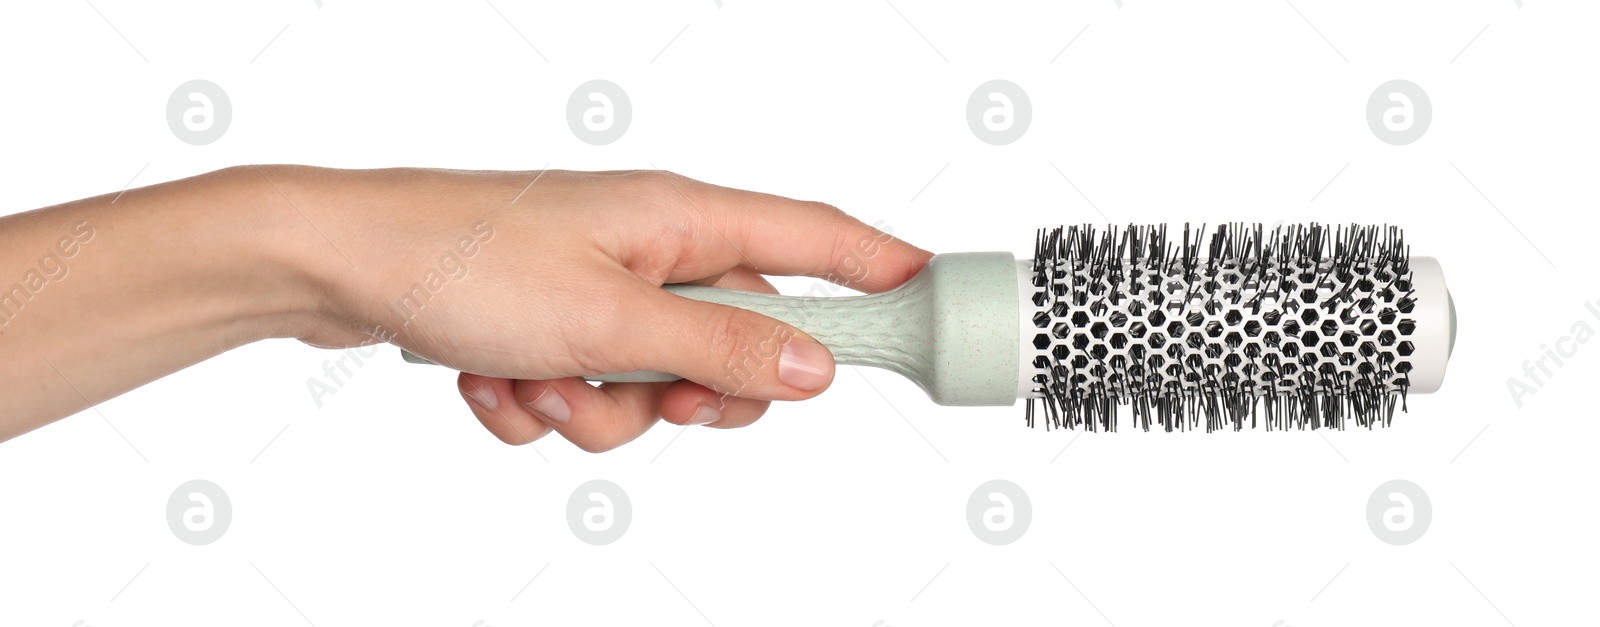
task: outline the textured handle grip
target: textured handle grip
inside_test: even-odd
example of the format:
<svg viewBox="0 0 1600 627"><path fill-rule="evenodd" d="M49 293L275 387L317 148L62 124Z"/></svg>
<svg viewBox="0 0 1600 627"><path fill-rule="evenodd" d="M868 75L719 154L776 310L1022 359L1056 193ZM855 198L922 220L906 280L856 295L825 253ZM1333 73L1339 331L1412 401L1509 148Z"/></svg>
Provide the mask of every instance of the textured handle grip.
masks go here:
<svg viewBox="0 0 1600 627"><path fill-rule="evenodd" d="M677 285L664 288L683 297L748 309L797 327L829 348L838 364L876 367L899 373L920 385L935 402L946 405L1011 405L1017 399L1020 352L1018 266L1010 253L954 253L935 256L920 273L896 289L881 294L843 297L780 296L699 286ZM752 346L729 361L729 376L748 375L751 367L777 357L778 345ZM660 372L634 372L587 377L594 381L623 382L671 381L680 377ZM406 352L404 358L415 363L432 363Z"/></svg>
<svg viewBox="0 0 1600 627"><path fill-rule="evenodd" d="M668 291L687 298L742 308L779 320L800 329L829 348L838 364L883 368L913 379L919 379L931 372L932 338L934 307L931 280L920 274L899 288L881 294L843 297L786 296L688 285L667 286ZM776 359L776 347L751 346L729 364L730 372L741 372L760 359ZM679 377L660 373L634 372L588 378L599 381L673 380Z"/></svg>

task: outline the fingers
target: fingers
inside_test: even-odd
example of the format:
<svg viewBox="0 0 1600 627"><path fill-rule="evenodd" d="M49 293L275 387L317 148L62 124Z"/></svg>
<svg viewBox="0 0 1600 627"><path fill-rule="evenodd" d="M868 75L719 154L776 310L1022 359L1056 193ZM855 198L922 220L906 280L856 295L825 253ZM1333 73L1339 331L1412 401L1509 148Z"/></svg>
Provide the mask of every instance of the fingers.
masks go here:
<svg viewBox="0 0 1600 627"><path fill-rule="evenodd" d="M771 294L779 294L778 290L768 281L759 274L749 269L741 267L734 267L719 276L689 282L693 284L708 285L720 288Z"/></svg>
<svg viewBox="0 0 1600 627"><path fill-rule="evenodd" d="M712 185L668 173L660 173L662 192L688 208L682 214L693 223L684 238L678 270L666 280L677 283L698 278L692 274L708 267L745 267L767 275L803 275L821 278L867 292L881 292L902 284L924 266L932 254L864 223L829 205Z"/></svg>
<svg viewBox="0 0 1600 627"><path fill-rule="evenodd" d="M692 381L680 380L669 385L661 400L660 409L663 420L675 424L687 426L701 425L719 428L734 428L746 426L754 422L764 414L770 405L769 401L720 394Z"/></svg>
<svg viewBox="0 0 1600 627"><path fill-rule="evenodd" d="M689 380L681 380L671 384L662 397L660 407L661 419L674 424L688 426L702 425L719 428L731 428L747 426L762 417L771 402L722 394ZM706 283L719 288L773 294L779 293L769 282L754 271L741 267L734 267L721 276L695 283Z"/></svg>
<svg viewBox="0 0 1600 627"><path fill-rule="evenodd" d="M596 388L575 377L545 381L518 381L514 383L512 397L530 414L542 420L562 436L587 452L603 452L632 441L647 430L659 419L660 400L670 383L606 383Z"/></svg>
<svg viewBox="0 0 1600 627"><path fill-rule="evenodd" d="M693 382L603 384L597 388L574 378L545 381L513 381L462 373L459 387L476 417L495 436L510 445L528 444L554 431L589 453L608 451L638 438L662 416L672 423L683 426L742 427L754 422L766 411L769 402L721 395Z"/></svg>
<svg viewBox="0 0 1600 627"><path fill-rule="evenodd" d="M608 450L637 438L653 424L657 416L681 426L745 427L766 412L769 402L725 395L688 380L657 384L605 384L596 388L574 378L549 381L518 381L461 373L457 384L473 413L492 434L508 444L519 445L534 441L555 430L584 450L595 452ZM776 290L760 275L742 268L734 268L723 274L699 282L722 288L776 294Z"/></svg>
<svg viewBox="0 0 1600 627"><path fill-rule="evenodd" d="M703 385L719 393L765 400L800 400L816 396L832 382L835 366L830 350L790 325L745 309L690 299L662 290L645 289L618 305L614 314L622 322L609 329L615 346L627 347L626 352L594 357L615 360L627 366L626 370L653 370L672 373Z"/></svg>
<svg viewBox="0 0 1600 627"><path fill-rule="evenodd" d="M628 269L640 289L612 283L585 283L605 297L604 307L585 308L585 317L566 328L571 357L582 369L550 374L652 370L672 372L688 380L668 383L591 385L574 378L524 382L462 376L462 392L485 427L508 444L528 443L554 430L586 451L605 451L634 439L661 418L678 425L744 426L761 417L771 400L799 400L813 397L831 384L836 368L830 351L797 328L750 311L686 298L655 288L661 283L693 282L737 290L774 293L761 274L809 275L872 293L897 287L923 268L932 255L826 205L715 186L660 172L619 174L598 183L636 195L632 204L655 212L649 219L589 224L592 244ZM642 230L655 234L646 241L635 236Z"/></svg>
<svg viewBox="0 0 1600 627"><path fill-rule="evenodd" d="M512 381L465 373L461 373L458 379L458 387L472 411L485 428L502 441L512 445L523 445L537 440L552 431L547 423L529 412L521 405L514 402Z"/></svg>
<svg viewBox="0 0 1600 627"><path fill-rule="evenodd" d="M768 409L769 402L719 394L687 379L666 383L608 383L596 388L574 378L549 381L514 381L462 373L458 385L477 419L495 436L509 445L524 445L555 431L587 452L605 452L640 437L660 417L680 426L743 427L755 422Z"/></svg>
<svg viewBox="0 0 1600 627"><path fill-rule="evenodd" d="M607 329L614 346L628 346L627 352L591 356L590 362L621 360L620 370L654 370L674 373L707 388L661 411L663 416L676 424L689 423L696 407L712 396L745 397L732 402L739 421L718 421L719 426L748 424L765 412L765 405L748 405L743 400L798 400L814 396L830 385L835 367L830 351L790 325L747 310L680 297L661 290L645 289L630 292L639 296L615 305L615 315L626 322ZM737 267L716 276L694 281L720 288L774 294L778 292L755 271ZM673 398L687 392L674 387ZM683 414L673 413L680 407L688 408Z"/></svg>

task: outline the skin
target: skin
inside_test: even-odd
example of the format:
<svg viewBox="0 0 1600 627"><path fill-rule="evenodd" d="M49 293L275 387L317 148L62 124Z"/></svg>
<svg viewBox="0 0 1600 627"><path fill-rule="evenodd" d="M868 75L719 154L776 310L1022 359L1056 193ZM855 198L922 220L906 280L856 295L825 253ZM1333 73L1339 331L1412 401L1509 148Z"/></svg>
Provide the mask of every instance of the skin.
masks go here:
<svg viewBox="0 0 1600 627"><path fill-rule="evenodd" d="M664 172L491 172L402 169L349 171L295 166L250 166L0 217L0 290L24 289L0 295L0 442L24 433L237 346L269 338L295 338L316 347L345 348L387 341L461 372L457 383L466 405L492 434L510 444L525 444L555 432L588 452L605 451L633 440L660 419L676 424L739 428L758 420L771 401L813 398L831 383L835 366L827 350L798 329L752 312L677 297L657 288L666 283L691 283L775 294L762 274L819 276L869 293L891 289L913 276L931 256L827 205L720 187ZM587 383L576 377L639 370L673 372L685 380L665 383ZM782 340L779 359L744 360L750 371L738 373L727 364ZM881 242L864 262L852 247L869 238Z"/></svg>

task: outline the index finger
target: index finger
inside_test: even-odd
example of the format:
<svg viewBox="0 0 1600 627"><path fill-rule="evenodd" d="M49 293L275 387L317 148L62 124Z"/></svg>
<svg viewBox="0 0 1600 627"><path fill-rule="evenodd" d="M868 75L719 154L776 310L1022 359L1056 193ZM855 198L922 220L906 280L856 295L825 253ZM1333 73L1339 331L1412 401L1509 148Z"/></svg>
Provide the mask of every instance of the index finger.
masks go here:
<svg viewBox="0 0 1600 627"><path fill-rule="evenodd" d="M666 179L671 190L688 209L684 214L696 223L685 231L679 267L746 267L762 274L811 276L866 292L880 292L899 286L918 272L933 254L866 224L831 205L718 186L671 175ZM674 271L669 283L698 278Z"/></svg>

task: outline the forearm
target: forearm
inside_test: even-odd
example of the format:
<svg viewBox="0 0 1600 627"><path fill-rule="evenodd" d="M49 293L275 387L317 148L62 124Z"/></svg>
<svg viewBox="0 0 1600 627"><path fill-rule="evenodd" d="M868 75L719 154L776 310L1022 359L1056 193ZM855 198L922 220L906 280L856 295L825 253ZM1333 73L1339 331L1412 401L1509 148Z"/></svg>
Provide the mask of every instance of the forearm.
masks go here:
<svg viewBox="0 0 1600 627"><path fill-rule="evenodd" d="M269 337L296 335L316 309L314 282L291 262L296 247L304 245L284 200L258 171L231 169L194 178L82 200L0 219L0 423L0 441L15 436L240 345Z"/></svg>

